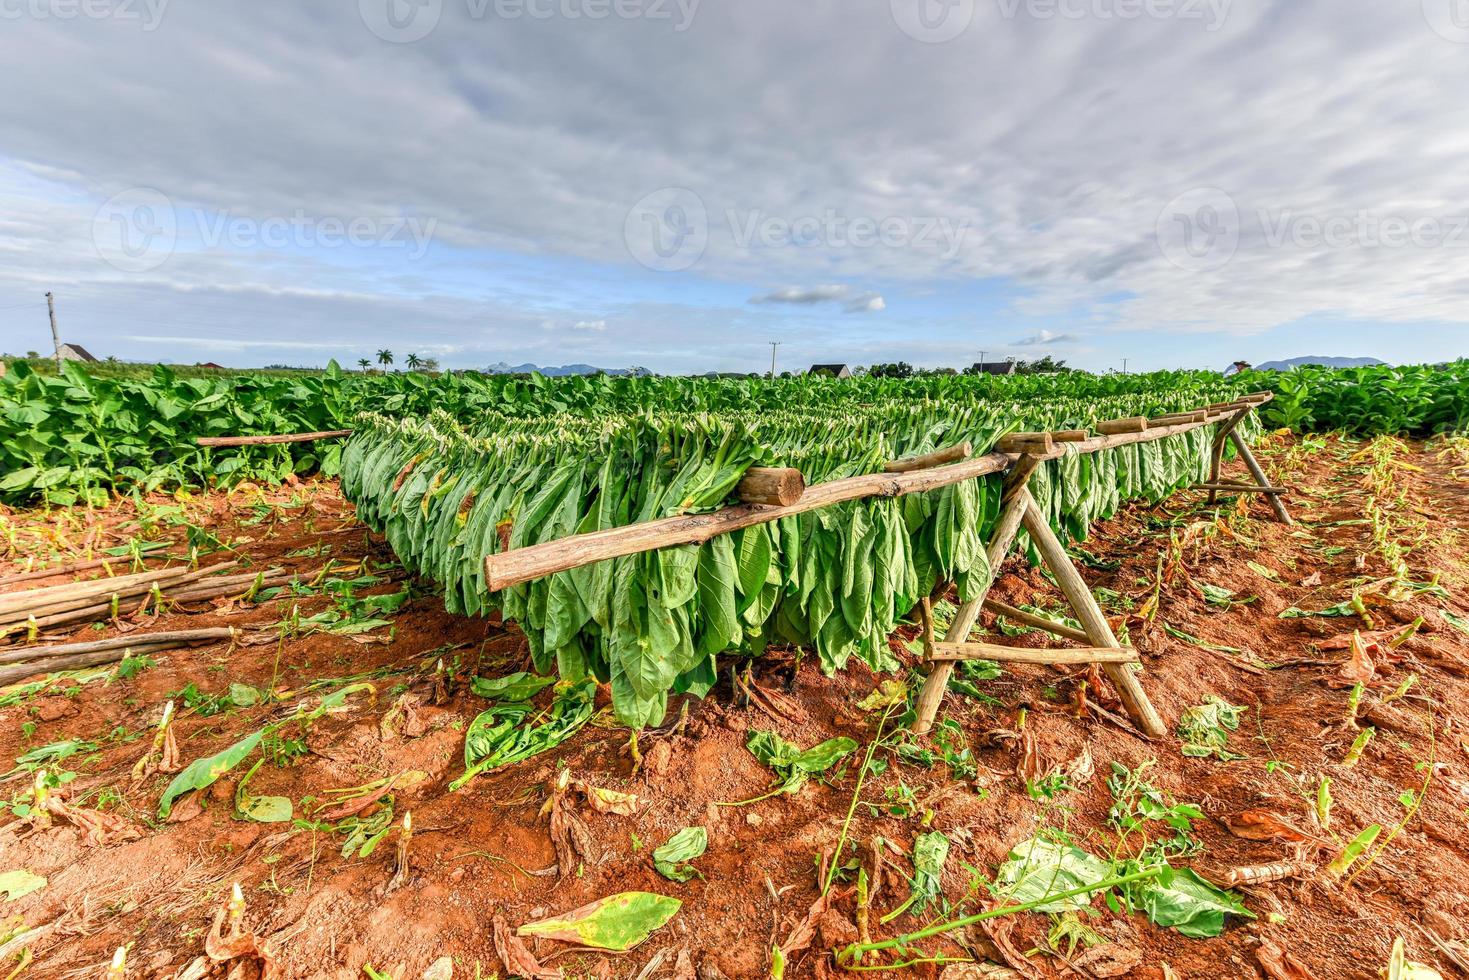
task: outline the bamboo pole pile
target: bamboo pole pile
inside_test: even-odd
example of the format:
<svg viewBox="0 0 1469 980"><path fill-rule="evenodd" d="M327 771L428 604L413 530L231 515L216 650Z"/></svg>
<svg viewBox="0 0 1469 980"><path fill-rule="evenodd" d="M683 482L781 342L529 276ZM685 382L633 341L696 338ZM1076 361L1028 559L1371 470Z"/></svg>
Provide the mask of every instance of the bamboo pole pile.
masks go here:
<svg viewBox="0 0 1469 980"><path fill-rule="evenodd" d="M236 639L238 633L230 627L201 629L133 635L76 643L30 647L0 653L0 685L18 682L40 673L82 669L119 661L129 656L138 656L187 647Z"/></svg>
<svg viewBox="0 0 1469 980"><path fill-rule="evenodd" d="M185 566L136 573L112 578L47 587L0 595L0 631L21 627L29 628L33 621L36 628L100 621L112 617L116 604L170 588L208 580L211 576L238 568L238 561L228 561L202 569L193 570ZM198 588L215 587L216 582Z"/></svg>
<svg viewBox="0 0 1469 980"><path fill-rule="evenodd" d="M102 570L106 575L111 576L111 569L115 567L127 567L133 560L132 556L108 556L66 563L47 568L36 568L10 575L0 576L0 589L23 585L29 582L75 575L90 571ZM154 560L165 561L188 561L188 556L159 553L157 554L145 554L141 557L145 563Z"/></svg>

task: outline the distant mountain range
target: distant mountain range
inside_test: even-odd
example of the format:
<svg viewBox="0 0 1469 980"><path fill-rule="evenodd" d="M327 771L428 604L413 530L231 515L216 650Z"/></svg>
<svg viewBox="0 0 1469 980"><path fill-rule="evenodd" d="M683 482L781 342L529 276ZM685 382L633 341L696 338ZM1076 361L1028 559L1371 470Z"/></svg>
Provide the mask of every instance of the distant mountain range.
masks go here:
<svg viewBox="0 0 1469 980"><path fill-rule="evenodd" d="M538 373L550 377L582 375L591 375L601 373L617 376L647 376L652 373L647 369L637 366L626 368L601 368L587 364L579 363L557 366L541 366L531 363L512 365L501 361L484 369L485 374L523 374Z"/></svg>
<svg viewBox="0 0 1469 980"><path fill-rule="evenodd" d="M1364 357L1302 356L1288 359L1267 362L1254 366L1258 370L1268 370L1285 371L1298 366L1306 365L1339 368L1379 365L1388 363L1375 358Z"/></svg>

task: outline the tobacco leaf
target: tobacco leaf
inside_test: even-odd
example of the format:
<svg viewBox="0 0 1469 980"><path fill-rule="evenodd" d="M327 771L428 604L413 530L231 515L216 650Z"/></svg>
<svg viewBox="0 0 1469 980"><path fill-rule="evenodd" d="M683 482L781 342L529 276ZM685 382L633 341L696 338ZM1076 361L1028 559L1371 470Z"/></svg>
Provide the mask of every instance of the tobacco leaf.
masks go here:
<svg viewBox="0 0 1469 980"><path fill-rule="evenodd" d="M630 891L605 897L561 915L522 925L516 931L517 936L535 936L608 950L625 951L639 945L653 932L665 925L681 908L682 902L677 899L646 892Z"/></svg>
<svg viewBox="0 0 1469 980"><path fill-rule="evenodd" d="M683 828L676 833L664 844L653 851L652 856L655 870L668 879L682 883L700 875L697 869L686 863L704 854L708 843L707 830L701 826Z"/></svg>

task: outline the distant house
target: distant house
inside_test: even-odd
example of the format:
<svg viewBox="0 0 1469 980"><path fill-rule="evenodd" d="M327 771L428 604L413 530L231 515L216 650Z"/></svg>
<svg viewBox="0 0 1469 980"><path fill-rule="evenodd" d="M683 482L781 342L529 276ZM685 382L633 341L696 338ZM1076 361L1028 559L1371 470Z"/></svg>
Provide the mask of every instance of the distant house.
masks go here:
<svg viewBox="0 0 1469 980"><path fill-rule="evenodd" d="M1006 376L1015 374L1016 363L1013 359L1002 362L996 362L976 363L972 369L973 373Z"/></svg>
<svg viewBox="0 0 1469 980"><path fill-rule="evenodd" d="M62 343L56 351L61 359L65 360L89 363L95 363L99 360L81 345L70 343Z"/></svg>
<svg viewBox="0 0 1469 980"><path fill-rule="evenodd" d="M225 367L214 362L203 362L196 365L197 368L216 370L227 370Z"/></svg>
<svg viewBox="0 0 1469 980"><path fill-rule="evenodd" d="M808 372L809 375L826 376L841 379L851 378L851 372L847 364L813 364Z"/></svg>
<svg viewBox="0 0 1469 980"><path fill-rule="evenodd" d="M1246 372L1252 369L1252 365L1248 361L1238 360L1228 367L1223 373L1223 377L1228 377Z"/></svg>

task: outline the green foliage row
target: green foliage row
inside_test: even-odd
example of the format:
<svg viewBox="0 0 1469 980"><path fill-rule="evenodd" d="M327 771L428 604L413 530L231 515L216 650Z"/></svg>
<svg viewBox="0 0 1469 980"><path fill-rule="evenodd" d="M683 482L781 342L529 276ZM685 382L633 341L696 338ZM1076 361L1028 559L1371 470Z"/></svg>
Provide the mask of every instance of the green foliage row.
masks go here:
<svg viewBox="0 0 1469 980"><path fill-rule="evenodd" d="M1276 399L1265 408L1266 422L1300 432L1341 430L1356 435L1400 434L1426 436L1434 434L1469 431L1469 358L1442 365L1393 367L1384 365L1337 369L1307 366L1284 372L1251 373L1247 376L1259 387L1267 387L1275 392Z"/></svg>
<svg viewBox="0 0 1469 980"><path fill-rule="evenodd" d="M144 374L116 374L68 361L60 375L39 374L23 362L14 362L0 381L0 504L43 502L65 505L87 498L101 503L110 491L207 486L249 480L273 483L292 473L335 473L340 449L334 442L203 450L194 443L199 436L276 434L346 428L360 411L421 418L437 407L470 422L493 414L518 418L570 412L591 417L658 406L714 412L793 405L857 405L869 399L936 397L957 379L940 377L903 380L632 378L602 376L559 378L466 374L389 373L372 375L343 371L334 363L321 373L248 372L186 376L161 365ZM972 398L1019 402L1049 397L1055 384L1048 378L961 378ZM1063 390L1079 398L1145 393L1150 387L1167 386L1174 375L1077 377Z"/></svg>

